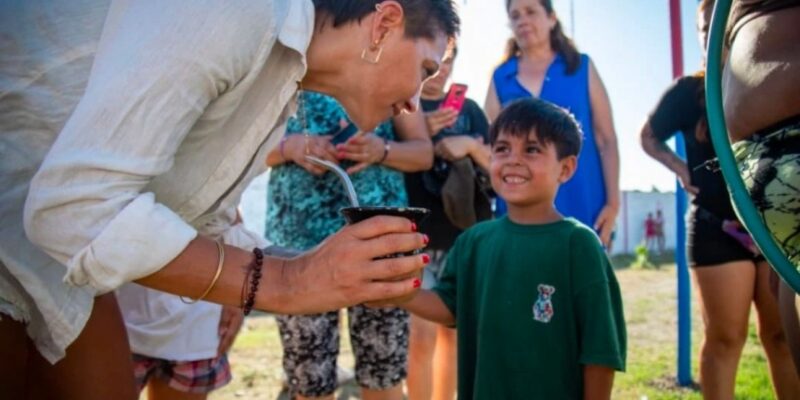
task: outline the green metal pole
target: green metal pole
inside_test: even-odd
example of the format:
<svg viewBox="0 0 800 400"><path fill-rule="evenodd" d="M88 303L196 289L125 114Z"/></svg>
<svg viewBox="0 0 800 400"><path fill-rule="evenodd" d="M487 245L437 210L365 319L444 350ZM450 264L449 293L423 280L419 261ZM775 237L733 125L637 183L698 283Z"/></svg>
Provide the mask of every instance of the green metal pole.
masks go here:
<svg viewBox="0 0 800 400"><path fill-rule="evenodd" d="M712 19L708 53L708 60L706 72L706 104L710 131L713 144L723 175L740 218L769 263L787 284L792 287L794 291L800 293L800 274L796 268L788 259L777 244L767 228L760 214L754 205L746 189L737 167L731 147L725 124L721 93L722 52L725 28L731 7L732 0L717 0L715 6Z"/></svg>

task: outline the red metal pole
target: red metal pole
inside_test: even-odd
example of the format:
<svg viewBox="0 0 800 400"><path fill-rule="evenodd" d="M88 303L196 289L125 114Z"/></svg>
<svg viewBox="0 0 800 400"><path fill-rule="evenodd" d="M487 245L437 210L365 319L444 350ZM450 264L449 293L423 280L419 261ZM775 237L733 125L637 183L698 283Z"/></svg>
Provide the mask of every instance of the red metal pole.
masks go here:
<svg viewBox="0 0 800 400"><path fill-rule="evenodd" d="M683 75L683 54L682 41L681 18L681 9L680 0L670 0L670 16L671 36L672 68L673 78L677 78Z"/></svg>

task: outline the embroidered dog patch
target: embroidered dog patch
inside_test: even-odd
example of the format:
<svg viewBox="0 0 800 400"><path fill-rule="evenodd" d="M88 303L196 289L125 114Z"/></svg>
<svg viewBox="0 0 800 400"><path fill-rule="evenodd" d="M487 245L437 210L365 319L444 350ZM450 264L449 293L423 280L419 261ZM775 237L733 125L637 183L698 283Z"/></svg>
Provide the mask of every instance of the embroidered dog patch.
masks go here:
<svg viewBox="0 0 800 400"><path fill-rule="evenodd" d="M533 304L533 316L536 321L547 323L552 319L554 312L551 300L553 294L556 290L553 286L542 284L538 284L538 292L539 292L537 301Z"/></svg>

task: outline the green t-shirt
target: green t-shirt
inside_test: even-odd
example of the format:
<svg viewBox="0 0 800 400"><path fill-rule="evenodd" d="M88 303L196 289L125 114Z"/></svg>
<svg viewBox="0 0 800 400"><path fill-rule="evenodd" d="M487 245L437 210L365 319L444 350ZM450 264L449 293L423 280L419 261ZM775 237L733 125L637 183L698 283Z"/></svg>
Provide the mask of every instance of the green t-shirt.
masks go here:
<svg viewBox="0 0 800 400"><path fill-rule="evenodd" d="M600 365L623 371L626 357L626 333L619 286L610 263L593 231L572 218L544 225L519 225L505 217L477 225L462 234L451 249L443 276L434 290L455 316L458 335L458 392L461 399L574 399L583 397L583 364Z"/></svg>

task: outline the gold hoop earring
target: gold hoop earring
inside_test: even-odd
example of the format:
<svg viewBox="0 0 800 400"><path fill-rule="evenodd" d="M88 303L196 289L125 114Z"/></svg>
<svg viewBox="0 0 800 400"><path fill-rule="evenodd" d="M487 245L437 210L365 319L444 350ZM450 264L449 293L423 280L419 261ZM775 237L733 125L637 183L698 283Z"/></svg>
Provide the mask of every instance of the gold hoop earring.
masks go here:
<svg viewBox="0 0 800 400"><path fill-rule="evenodd" d="M366 48L363 49L361 55L361 59L371 64L377 64L380 60L383 50L382 46L378 46L379 41L375 41L375 43ZM369 54L376 53L371 59Z"/></svg>

